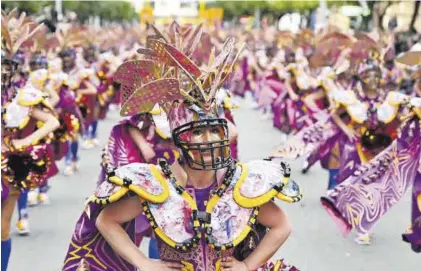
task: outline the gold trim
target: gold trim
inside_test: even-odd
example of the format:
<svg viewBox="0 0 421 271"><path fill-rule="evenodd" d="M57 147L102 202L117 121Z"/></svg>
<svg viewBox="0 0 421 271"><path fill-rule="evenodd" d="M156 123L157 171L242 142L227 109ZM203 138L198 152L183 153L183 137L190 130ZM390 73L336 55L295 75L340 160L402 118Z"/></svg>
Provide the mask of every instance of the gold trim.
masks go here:
<svg viewBox="0 0 421 271"><path fill-rule="evenodd" d="M161 114L162 110L163 109L159 108L154 110L149 111L150 114L153 115L157 115Z"/></svg>
<svg viewBox="0 0 421 271"><path fill-rule="evenodd" d="M20 123L18 127L20 130L24 128L28 124L30 120L30 116L26 116L24 120Z"/></svg>
<svg viewBox="0 0 421 271"><path fill-rule="evenodd" d="M358 155L361 160L362 163L367 163L368 161L368 159L364 153L363 148L361 143L358 143L356 144L357 150Z"/></svg>
<svg viewBox="0 0 421 271"><path fill-rule="evenodd" d="M176 246L176 242L167 236L165 232L159 227L157 226L154 230L154 231L162 241L163 241L168 245L174 248Z"/></svg>
<svg viewBox="0 0 421 271"><path fill-rule="evenodd" d="M107 270L107 266L106 266L97 259L96 256L91 254L91 252L94 250L88 247L88 246L92 244L100 235L100 233L98 233L92 240L85 244L86 245L80 246L76 245L73 241L71 241L71 245L76 249L68 253L73 257L71 257L67 258L64 263L63 266L64 266L70 261L75 260L83 258L82 257L76 254L78 252L83 249L84 250L88 251L87 252L84 257L93 259L96 263L106 270Z"/></svg>
<svg viewBox="0 0 421 271"><path fill-rule="evenodd" d="M167 139L170 137L166 136L155 124L155 130L158 135L163 139Z"/></svg>
<svg viewBox="0 0 421 271"><path fill-rule="evenodd" d="M251 198L246 197L241 194L240 189L242 185L246 179L246 177L248 174L248 169L243 164L239 163L238 163L242 168L242 173L234 188L233 195L233 197L236 203L240 206L246 208L252 208L263 205L264 204L268 202L278 194L279 192L273 188L264 194L257 197ZM284 186L289 182L289 177L282 177L281 181Z"/></svg>
<svg viewBox="0 0 421 271"><path fill-rule="evenodd" d="M141 197L141 198L153 203L161 203L165 201L168 197L169 195L169 190L168 185L166 180L156 168L154 165L149 165L152 174L161 185L163 189L162 193L158 195L153 195L149 193L145 190L138 186L133 184L128 185L128 190L135 192L137 195ZM113 176L109 178L110 182L120 186L124 186L124 180L117 176Z"/></svg>
<svg viewBox="0 0 421 271"><path fill-rule="evenodd" d="M123 187L122 185L118 191L111 195L104 197L98 197L94 195L91 197L90 201L91 201L97 204L101 204L104 205L110 203L115 202L122 198L129 190L127 187Z"/></svg>
<svg viewBox="0 0 421 271"><path fill-rule="evenodd" d="M276 196L277 199L284 201L288 203L294 203L300 201L302 199L303 195L300 186L299 188L299 194L297 196L291 197L286 195L281 192L279 192Z"/></svg>
<svg viewBox="0 0 421 271"><path fill-rule="evenodd" d="M41 97L40 97L34 101L24 101L23 99L24 93L25 92L21 90L18 96L18 103L23 106L27 106L27 107L35 105L41 102L44 98L41 94Z"/></svg>
<svg viewBox="0 0 421 271"><path fill-rule="evenodd" d="M194 271L194 267L193 264L190 263L185 261L181 261L181 263L185 266L180 270L183 271Z"/></svg>
<svg viewBox="0 0 421 271"><path fill-rule="evenodd" d="M348 110L348 106L353 104L343 104L349 117L351 118L351 120L359 124L365 123L364 122L364 120L360 120L356 118L355 117L351 112L352 111ZM368 109L368 107L366 103L362 103L365 107L366 109L366 113Z"/></svg>
<svg viewBox="0 0 421 271"><path fill-rule="evenodd" d="M282 266L283 262L282 260L277 260L274 267L273 271L280 271Z"/></svg>

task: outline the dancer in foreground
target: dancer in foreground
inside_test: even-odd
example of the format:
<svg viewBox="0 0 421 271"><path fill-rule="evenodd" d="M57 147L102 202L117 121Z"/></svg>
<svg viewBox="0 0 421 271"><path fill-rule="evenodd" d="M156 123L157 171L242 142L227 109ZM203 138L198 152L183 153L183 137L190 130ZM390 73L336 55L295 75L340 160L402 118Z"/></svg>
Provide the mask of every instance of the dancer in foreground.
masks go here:
<svg viewBox="0 0 421 271"><path fill-rule="evenodd" d="M234 48L234 40L230 39L225 43L219 55L215 57L212 51L206 72L199 69L190 58L199 41L193 28L191 36L177 42L176 48L167 42L167 37L156 31L156 36L148 39L147 48L138 51L143 54L144 63L130 70L118 69L127 76L120 82L123 88L131 89L133 93L122 106L121 114L127 116L148 112L158 103L167 113L173 140L182 156L171 165L162 158L157 165L134 163L119 167L107 169L107 180L99 185L78 222L62 270L265 270L297 270L281 261L267 263L289 236L291 230L285 213L271 200L276 197L288 202L295 202L301 199L300 189L296 183L289 179L290 170L287 164L268 161L253 161L246 164L238 163L232 159L230 152L227 121L218 114L219 110L214 97L232 70L233 63L231 54ZM136 229L146 227L144 216L156 234L161 261L149 260L134 243ZM176 25L168 38L181 39Z"/></svg>

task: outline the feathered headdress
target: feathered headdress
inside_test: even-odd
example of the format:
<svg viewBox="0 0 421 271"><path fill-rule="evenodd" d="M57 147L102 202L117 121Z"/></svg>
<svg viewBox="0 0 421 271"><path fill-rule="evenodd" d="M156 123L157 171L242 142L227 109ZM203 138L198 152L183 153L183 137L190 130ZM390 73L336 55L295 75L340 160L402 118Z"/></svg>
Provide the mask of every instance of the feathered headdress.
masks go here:
<svg viewBox="0 0 421 271"><path fill-rule="evenodd" d="M81 29L75 29L69 24L62 23L58 25L57 26L55 34L55 39L49 42L52 44L55 43L56 49L60 50L61 51L72 48L79 45L83 43L83 38L80 34Z"/></svg>
<svg viewBox="0 0 421 271"><path fill-rule="evenodd" d="M317 43L315 52L311 58L310 61L313 67L332 66L336 61L340 55L343 50L351 45L353 42L353 38L338 32L332 32L322 37Z"/></svg>
<svg viewBox="0 0 421 271"><path fill-rule="evenodd" d="M178 24L173 23L167 33L162 32L152 26L154 34L148 37L145 48L139 49L138 53L142 55L142 60L130 61L122 64L116 72L115 80L122 85L122 105L121 116L127 116L150 111L157 102L165 109L172 101L182 100L195 104L205 111L209 111L214 100L217 89L220 88L231 72L235 61L238 57L239 53L232 60L232 55L234 48L234 39L227 39L219 55L215 56L215 50L211 50L208 64L202 70L192 61L191 56L199 44L202 32L202 25L198 25L193 29L181 31Z"/></svg>
<svg viewBox="0 0 421 271"><path fill-rule="evenodd" d="M42 24L37 26L35 22L29 22L26 20L26 15L24 12L20 14L19 18L17 18L17 9L15 8L8 14L2 10L1 19L1 36L2 42L1 47L5 54L7 58L11 59L25 41L29 39L33 35L42 27Z"/></svg>

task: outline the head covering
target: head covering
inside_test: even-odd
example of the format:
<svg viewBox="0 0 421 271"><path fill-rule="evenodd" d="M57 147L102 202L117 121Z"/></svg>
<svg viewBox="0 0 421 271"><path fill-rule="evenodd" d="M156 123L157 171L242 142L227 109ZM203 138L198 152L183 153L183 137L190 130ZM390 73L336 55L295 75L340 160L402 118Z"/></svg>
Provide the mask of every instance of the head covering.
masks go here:
<svg viewBox="0 0 421 271"><path fill-rule="evenodd" d="M25 20L27 14L23 13L17 19L17 9L14 9L8 14L2 10L1 19L1 41L2 57L1 59L2 65L9 65L3 67L10 67L10 71L2 71L2 91L6 91L11 86L12 78L16 72L18 64L24 63L24 56L18 52L21 45L40 29L41 25L36 26L36 24Z"/></svg>
<svg viewBox="0 0 421 271"><path fill-rule="evenodd" d="M2 41L1 48L5 53L5 57L11 60L15 56L22 44L38 31L43 25L37 25L36 23L27 21L26 19L26 15L24 12L20 14L19 18L17 18L17 7L8 14L2 10L1 21L1 37Z"/></svg>
<svg viewBox="0 0 421 271"><path fill-rule="evenodd" d="M230 163L227 123L225 119L220 119L217 114L216 94L232 72L234 63L237 59L239 54L233 58L235 43L234 38L229 38L224 44L219 54L215 57L215 49L211 50L208 64L201 69L192 61L192 55L199 44L203 26L199 25L192 30L181 32L178 24L172 23L167 33L161 32L153 25L154 35L147 38L146 47L139 49L138 53L142 55L142 59L123 63L118 69L114 79L121 84L122 98L121 116L128 116L148 112L158 103L167 113L175 144L181 149L185 158L192 168L206 170L227 167ZM224 131L223 140L203 143L190 143L189 135L193 129L203 128L212 126L222 127ZM203 154L209 151L214 153L215 148L221 148L223 155L217 158L212 154L212 163L208 164L204 162ZM200 153L201 157L200 161L195 160L191 154L192 150Z"/></svg>

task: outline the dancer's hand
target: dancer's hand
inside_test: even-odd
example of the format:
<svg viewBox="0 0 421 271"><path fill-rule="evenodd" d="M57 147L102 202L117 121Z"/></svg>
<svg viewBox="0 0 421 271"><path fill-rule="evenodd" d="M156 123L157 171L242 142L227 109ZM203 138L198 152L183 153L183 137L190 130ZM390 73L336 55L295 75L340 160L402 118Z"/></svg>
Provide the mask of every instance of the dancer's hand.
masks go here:
<svg viewBox="0 0 421 271"><path fill-rule="evenodd" d="M159 260L148 260L147 263L142 266L139 270L144 271L154 271L158 270L160 271L164 271L183 270L181 269L185 266L184 265L178 262L167 262Z"/></svg>
<svg viewBox="0 0 421 271"><path fill-rule="evenodd" d="M346 127L344 130L344 132L350 141L356 141L358 139L358 135L352 128Z"/></svg>
<svg viewBox="0 0 421 271"><path fill-rule="evenodd" d="M13 147L18 150L26 147L30 145L31 143L24 139L13 139L11 142Z"/></svg>
<svg viewBox="0 0 421 271"><path fill-rule="evenodd" d="M299 100L299 96L295 93L291 93L290 96L290 98L294 101L298 101Z"/></svg>
<svg viewBox="0 0 421 271"><path fill-rule="evenodd" d="M4 153L9 151L9 147L3 142L2 141L1 148L1 152Z"/></svg>
<svg viewBox="0 0 421 271"><path fill-rule="evenodd" d="M241 262L236 260L234 257L226 257L222 259L221 263L221 267L222 267L221 271L249 271L249 269L246 263L242 261Z"/></svg>

